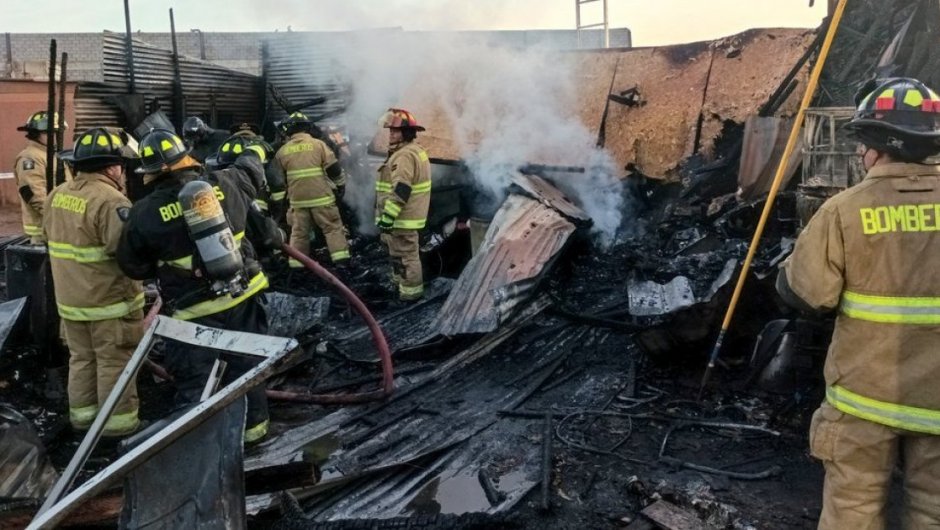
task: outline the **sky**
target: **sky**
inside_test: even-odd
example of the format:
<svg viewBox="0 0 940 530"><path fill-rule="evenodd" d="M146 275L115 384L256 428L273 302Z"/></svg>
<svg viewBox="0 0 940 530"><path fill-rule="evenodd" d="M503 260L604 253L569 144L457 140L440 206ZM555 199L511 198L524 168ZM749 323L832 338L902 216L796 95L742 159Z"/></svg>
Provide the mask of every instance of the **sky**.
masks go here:
<svg viewBox="0 0 940 530"><path fill-rule="evenodd" d="M401 27L407 30L456 30L573 29L575 25L575 0L197 0L182 1L150 0L129 0L133 31L158 32L169 31L168 8L174 8L177 31L187 32L193 28L209 31L259 31L348 30L381 27ZM609 27L630 27L634 46L650 46L713 39L756 27L817 27L826 13L826 0L816 0L814 8L809 7L809 0L619 0L608 0ZM89 3L72 0L4 0L4 12L0 22L0 32L24 33L124 31L123 0L101 0ZM601 1L582 6L582 25L602 21Z"/></svg>

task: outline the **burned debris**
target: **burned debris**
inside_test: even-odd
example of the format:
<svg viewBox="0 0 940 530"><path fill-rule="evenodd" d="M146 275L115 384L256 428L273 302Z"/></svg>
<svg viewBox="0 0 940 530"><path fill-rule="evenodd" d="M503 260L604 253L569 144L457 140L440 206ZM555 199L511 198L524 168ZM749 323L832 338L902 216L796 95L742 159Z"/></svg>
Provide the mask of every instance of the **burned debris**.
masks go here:
<svg viewBox="0 0 940 530"><path fill-rule="evenodd" d="M308 43L306 35L275 36L263 48L263 76L229 75L224 69L113 34L104 35L104 81L79 86L80 120L103 120L145 135L153 124L176 127L184 104L217 125L227 121L263 122L260 131L274 133L276 119L307 112L340 161L349 191L333 200L349 232L350 266L320 266L334 257L317 232L309 256L287 247L259 258L271 282L264 302L270 325L265 336L219 329L157 315L165 301L148 285L149 329L87 434L70 431L65 403L63 358L46 252L18 238L2 239L7 301L0 305L0 401L0 452L0 526L38 528L72 524L309 528L811 528L819 514L822 470L808 454L805 440L810 414L823 397L822 368L833 320L808 317L788 308L775 292L775 278L802 228L826 199L859 182L863 172L841 127L852 115L850 92L870 73L936 74L935 60L919 51L935 34L936 4L898 0L893 16L873 18L873 1L851 3L828 58L822 56L828 23L817 30L753 30L718 41L657 48L566 52L512 66L531 74L553 61L579 85L569 101L545 95L566 87L533 83L524 92L493 101L492 87L469 84L467 67L452 84L414 74L400 88L427 127L430 208L417 247L424 273L423 298L411 304L399 300L401 276L390 286L387 248L377 241L375 218L396 208L377 208L375 174L388 153L387 141L362 125L349 72L357 67L363 35L337 35L328 48L348 49L350 66L336 66L326 51L312 67L293 56ZM224 359L214 367L198 405L170 408L174 377L163 363L170 340L261 360L229 385L221 384ZM124 385L139 378L146 428L114 447L97 439ZM271 404L269 435L257 445L242 445L247 391L262 386ZM512 107L520 98L552 103L577 115L577 127L522 119L533 103ZM797 106L817 64L822 73L814 107ZM145 74L148 60L167 72L172 84L154 82ZM700 383L711 352L713 373L703 392ZM881 53L879 64L859 58L858 49ZM212 81L206 94L187 77ZM524 127L491 118L490 113L523 121ZM738 305L729 327L728 304ZM308 268L289 267L288 257Z"/></svg>

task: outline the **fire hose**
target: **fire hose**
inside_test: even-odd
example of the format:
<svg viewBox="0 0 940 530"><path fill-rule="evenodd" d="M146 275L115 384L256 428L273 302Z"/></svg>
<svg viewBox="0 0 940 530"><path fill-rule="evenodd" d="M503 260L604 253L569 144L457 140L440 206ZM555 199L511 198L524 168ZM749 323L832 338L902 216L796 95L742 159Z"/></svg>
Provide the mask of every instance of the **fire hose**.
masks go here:
<svg viewBox="0 0 940 530"><path fill-rule="evenodd" d="M268 390L267 394L269 398L280 400L306 403L327 404L349 404L367 402L386 398L394 392L394 373L390 350L383 332L374 317L355 293L331 273L314 260L287 244L283 244L282 249L288 256L300 262L308 269L339 292L352 307L363 319L371 332L373 340L379 354L382 371L382 379L381 388L373 391L351 394L315 394L272 390Z"/></svg>
<svg viewBox="0 0 940 530"><path fill-rule="evenodd" d="M347 301L365 321L371 333L380 357L382 372L382 388L373 391L351 394L315 394L274 390L266 390L268 398L284 401L319 404L353 404L383 399L394 393L394 373L390 350L384 335L376 320L358 296L336 277L314 260L286 244L281 247L286 254L302 263L305 267L339 291ZM164 368L148 359L148 365L158 377L172 381L172 377ZM145 320L147 324L160 310L162 302L158 295Z"/></svg>

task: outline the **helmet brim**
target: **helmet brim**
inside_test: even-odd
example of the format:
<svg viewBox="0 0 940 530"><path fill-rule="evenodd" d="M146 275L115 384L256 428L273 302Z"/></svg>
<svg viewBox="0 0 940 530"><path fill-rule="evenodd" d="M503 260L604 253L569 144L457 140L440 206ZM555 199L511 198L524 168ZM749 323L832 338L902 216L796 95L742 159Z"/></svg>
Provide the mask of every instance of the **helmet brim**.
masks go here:
<svg viewBox="0 0 940 530"><path fill-rule="evenodd" d="M393 127L389 125L384 125L384 128L393 129L399 129L403 130L405 129L409 129L421 132L426 131L426 127L420 126L421 125L415 126Z"/></svg>
<svg viewBox="0 0 940 530"><path fill-rule="evenodd" d="M926 139L940 140L940 131L919 131L912 128L899 126L881 120L865 118L854 119L842 127L850 133L867 128L869 129L895 132L902 135Z"/></svg>

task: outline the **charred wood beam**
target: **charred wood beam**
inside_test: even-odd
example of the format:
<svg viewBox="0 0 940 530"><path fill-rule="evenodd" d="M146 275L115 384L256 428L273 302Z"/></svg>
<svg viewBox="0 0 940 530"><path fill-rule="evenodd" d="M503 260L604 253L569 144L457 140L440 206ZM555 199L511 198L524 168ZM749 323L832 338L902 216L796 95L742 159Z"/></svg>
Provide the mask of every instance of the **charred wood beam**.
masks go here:
<svg viewBox="0 0 940 530"><path fill-rule="evenodd" d="M48 79L47 122L46 133L46 184L47 192L51 192L55 184L54 180L55 164L55 153L56 149L55 138L52 128L55 121L55 81L57 50L57 43L55 39L50 39L50 49Z"/></svg>
<svg viewBox="0 0 940 530"><path fill-rule="evenodd" d="M60 77L58 111L59 119L64 123L66 112L66 94L67 72L68 53L63 52L61 56ZM60 159L57 162L54 180L55 185L59 185L65 181L65 176L64 161ZM59 126L55 136L57 149L60 150L64 148L64 138L65 126Z"/></svg>

